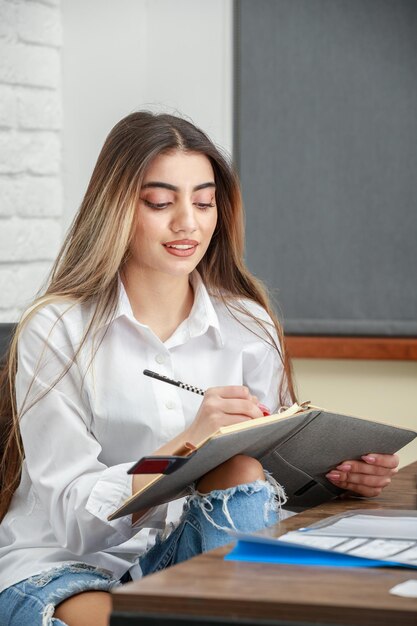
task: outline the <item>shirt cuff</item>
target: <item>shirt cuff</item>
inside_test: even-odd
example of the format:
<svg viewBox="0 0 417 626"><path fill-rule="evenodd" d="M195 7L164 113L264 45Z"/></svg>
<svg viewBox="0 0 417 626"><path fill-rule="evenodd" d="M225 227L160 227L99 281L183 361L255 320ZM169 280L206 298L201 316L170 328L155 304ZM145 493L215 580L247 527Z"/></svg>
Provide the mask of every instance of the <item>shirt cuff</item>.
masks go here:
<svg viewBox="0 0 417 626"><path fill-rule="evenodd" d="M163 505L152 508L137 522L132 526L132 516L128 515L111 521L107 518L117 509L132 495L132 476L126 472L132 465L132 463L126 463L107 468L102 472L99 479L95 484L86 503L86 510L91 514L107 524L128 539L137 533L139 529L147 527L150 528L164 528L167 506Z"/></svg>
<svg viewBox="0 0 417 626"><path fill-rule="evenodd" d="M151 528L155 529L164 530L165 529L168 504L162 504L148 509L146 513L138 520L131 526L136 532L142 528ZM130 514L128 517L131 518Z"/></svg>

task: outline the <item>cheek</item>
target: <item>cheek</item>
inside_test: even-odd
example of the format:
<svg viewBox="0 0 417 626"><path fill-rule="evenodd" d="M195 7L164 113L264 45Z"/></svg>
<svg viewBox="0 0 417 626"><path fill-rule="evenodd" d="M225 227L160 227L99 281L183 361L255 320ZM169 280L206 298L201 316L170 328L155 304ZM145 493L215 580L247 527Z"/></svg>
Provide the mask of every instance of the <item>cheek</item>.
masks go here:
<svg viewBox="0 0 417 626"><path fill-rule="evenodd" d="M159 231L158 224L157 220L151 219L147 216L145 220L142 216L138 216L136 223L135 236L136 240L143 242L150 241L155 238Z"/></svg>
<svg viewBox="0 0 417 626"><path fill-rule="evenodd" d="M138 255L142 255L147 248L150 237L149 236L149 230L143 228L143 224L138 221L136 224L136 226L131 244L131 251Z"/></svg>

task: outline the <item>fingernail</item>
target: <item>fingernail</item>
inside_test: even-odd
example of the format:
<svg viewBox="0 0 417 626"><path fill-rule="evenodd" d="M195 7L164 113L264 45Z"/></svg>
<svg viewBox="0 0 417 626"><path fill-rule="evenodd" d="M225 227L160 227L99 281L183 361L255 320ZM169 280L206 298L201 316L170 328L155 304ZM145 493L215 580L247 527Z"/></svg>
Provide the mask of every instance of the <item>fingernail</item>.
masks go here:
<svg viewBox="0 0 417 626"><path fill-rule="evenodd" d="M338 466L337 465L337 470L338 469L345 472L349 472L352 468L351 464L342 464Z"/></svg>
<svg viewBox="0 0 417 626"><path fill-rule="evenodd" d="M374 456L370 455L363 455L361 458L367 462L369 463L373 463L377 460L376 459Z"/></svg>
<svg viewBox="0 0 417 626"><path fill-rule="evenodd" d="M269 408L264 405L260 403L258 403L258 406L262 412L264 416L266 416L270 415L270 411Z"/></svg>
<svg viewBox="0 0 417 626"><path fill-rule="evenodd" d="M327 478L331 480L338 481L339 481L341 477L339 473L335 472L332 471L327 474L326 475Z"/></svg>

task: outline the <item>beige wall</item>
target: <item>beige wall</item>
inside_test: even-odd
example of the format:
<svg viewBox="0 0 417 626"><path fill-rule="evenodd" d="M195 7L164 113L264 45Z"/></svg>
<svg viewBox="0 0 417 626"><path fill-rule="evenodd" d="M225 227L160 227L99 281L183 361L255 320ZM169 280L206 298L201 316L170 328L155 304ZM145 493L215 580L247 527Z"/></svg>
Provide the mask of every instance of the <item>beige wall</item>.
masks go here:
<svg viewBox="0 0 417 626"><path fill-rule="evenodd" d="M63 132L64 222L67 227L78 208L105 137L115 123L125 115L140 109L179 113L190 118L208 133L213 140L230 152L232 141L232 0L139 0L119 0L112 2L97 0L61 0L64 40L62 55L64 127Z"/></svg>
<svg viewBox="0 0 417 626"><path fill-rule="evenodd" d="M335 360L321 359L295 359L293 363L299 400L309 400L316 405L363 417L395 424L417 430L417 362ZM417 438L400 451L400 462L402 466L417 460Z"/></svg>

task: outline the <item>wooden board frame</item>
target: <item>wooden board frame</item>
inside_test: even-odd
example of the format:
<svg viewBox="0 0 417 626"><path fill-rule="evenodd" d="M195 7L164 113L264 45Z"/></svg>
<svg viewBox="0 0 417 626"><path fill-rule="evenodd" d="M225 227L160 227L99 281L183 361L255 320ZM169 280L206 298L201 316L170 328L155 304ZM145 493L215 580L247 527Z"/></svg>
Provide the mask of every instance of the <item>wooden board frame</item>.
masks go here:
<svg viewBox="0 0 417 626"><path fill-rule="evenodd" d="M417 360L417 338L399 337L401 338L381 337L323 336L290 335L286 337L286 346L290 357L295 358L349 359L374 360L396 360L413 361Z"/></svg>

